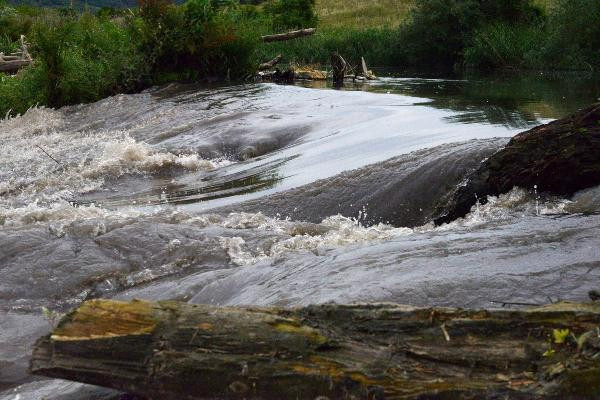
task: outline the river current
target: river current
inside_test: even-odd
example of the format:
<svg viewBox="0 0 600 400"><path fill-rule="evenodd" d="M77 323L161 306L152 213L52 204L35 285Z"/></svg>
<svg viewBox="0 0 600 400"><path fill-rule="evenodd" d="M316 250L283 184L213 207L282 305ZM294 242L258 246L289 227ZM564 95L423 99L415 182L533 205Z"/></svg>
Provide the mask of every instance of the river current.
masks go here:
<svg viewBox="0 0 600 400"><path fill-rule="evenodd" d="M34 108L21 116L0 121L0 400L50 399L55 400L110 399L120 396L112 391L76 383L32 377L26 371L33 341L49 331L58 316L89 298L166 299L221 305L295 306L328 302L395 302L422 306L499 307L504 303L540 304L558 300L586 300L588 290L600 288L600 188L590 188L569 199L541 196L532 188L519 188L474 208L465 218L437 227L430 222L435 205L486 158L501 148L516 133L563 116L598 99L600 92L597 80L536 76L462 79L386 78L366 84L347 84L343 90L332 90L323 84L307 83L295 85L255 84L211 87L171 85L131 95L119 95L95 103L58 109Z"/></svg>

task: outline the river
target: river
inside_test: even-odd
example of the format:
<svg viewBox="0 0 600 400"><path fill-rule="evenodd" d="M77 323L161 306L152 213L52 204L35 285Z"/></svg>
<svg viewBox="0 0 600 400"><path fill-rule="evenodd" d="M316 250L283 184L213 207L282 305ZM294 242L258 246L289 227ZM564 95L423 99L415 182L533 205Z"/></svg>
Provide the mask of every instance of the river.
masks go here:
<svg viewBox="0 0 600 400"><path fill-rule="evenodd" d="M323 83L305 82L294 85L256 84L220 86L170 85L131 95L118 95L95 103L58 109L34 108L22 116L0 122L0 400L50 399L55 400L113 399L115 392L76 383L31 377L26 368L34 339L48 332L58 316L89 298L166 299L221 305L293 306L329 302L394 302L425 306L500 307L502 302L541 304L560 299L586 300L588 290L600 288L600 188L591 188L568 199L541 196L531 188L519 188L474 208L465 218L437 227L429 221L438 202L484 159L499 149L516 133L560 117L600 99L599 80L588 77L538 74L523 76L463 77L394 76L367 83L347 83L342 90L333 90Z"/></svg>

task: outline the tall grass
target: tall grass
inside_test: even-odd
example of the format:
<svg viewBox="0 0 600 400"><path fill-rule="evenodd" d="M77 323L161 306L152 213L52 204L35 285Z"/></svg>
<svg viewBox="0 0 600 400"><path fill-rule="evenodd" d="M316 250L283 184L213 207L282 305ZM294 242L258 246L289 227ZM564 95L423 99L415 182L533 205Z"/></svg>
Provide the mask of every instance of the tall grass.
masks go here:
<svg viewBox="0 0 600 400"><path fill-rule="evenodd" d="M286 61L309 64L329 64L330 57L333 52L339 52L350 62L356 64L363 55L370 65L377 66L385 66L394 65L396 56L394 52L394 48L398 40L398 31L393 29L377 29L373 28L361 29L328 28L320 30L311 37L284 42L264 44L258 48L259 58L265 60L271 59L278 54L284 54Z"/></svg>

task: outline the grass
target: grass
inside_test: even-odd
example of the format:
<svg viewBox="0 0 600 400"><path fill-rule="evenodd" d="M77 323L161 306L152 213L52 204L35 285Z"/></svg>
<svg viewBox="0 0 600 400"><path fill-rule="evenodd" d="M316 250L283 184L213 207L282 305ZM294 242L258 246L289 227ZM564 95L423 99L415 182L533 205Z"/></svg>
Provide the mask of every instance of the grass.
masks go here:
<svg viewBox="0 0 600 400"><path fill-rule="evenodd" d="M387 27L394 28L403 24L409 17L409 12L418 0L316 0L316 10L319 20L319 27L324 29L335 28L354 28L358 29ZM555 5L557 0L534 0L534 3L539 6L547 12Z"/></svg>
<svg viewBox="0 0 600 400"><path fill-rule="evenodd" d="M341 53L347 61L354 65L360 61L360 57L364 56L369 66L385 66L394 65L395 55L393 50L397 39L397 30L389 28L378 29L374 28L359 29L355 28L328 27L317 31L315 35L304 39L285 42L263 44L258 49L259 59L270 60L278 54L284 54L286 62L316 65L328 65L331 53L335 51Z"/></svg>
<svg viewBox="0 0 600 400"><path fill-rule="evenodd" d="M410 8L414 5L414 0L372 0L368 1L358 0L316 0L316 10L319 20L319 26L326 29L331 28L373 28L388 27L392 28L397 27L403 23L408 17Z"/></svg>

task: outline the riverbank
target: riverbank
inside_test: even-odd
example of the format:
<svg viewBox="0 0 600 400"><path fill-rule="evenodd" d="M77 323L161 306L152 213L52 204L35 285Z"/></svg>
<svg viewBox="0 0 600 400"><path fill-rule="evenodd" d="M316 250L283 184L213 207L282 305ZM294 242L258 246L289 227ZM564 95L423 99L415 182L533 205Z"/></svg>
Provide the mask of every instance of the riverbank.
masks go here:
<svg viewBox="0 0 600 400"><path fill-rule="evenodd" d="M259 63L282 53L285 62L327 65L332 51L338 51L354 66L365 56L369 66L411 67L431 69L462 70L466 68L516 70L523 69L596 71L600 65L600 2L589 0L559 1L551 7L539 7L537 3L521 0L499 3L429 0L411 6L403 3L395 20L384 26L375 24L365 29L354 25L342 26L332 21L361 21L351 16L341 18L322 4L323 21L318 24L311 0L278 0L273 6L228 4L222 5L206 0L190 0L181 6L166 2L145 2L140 9L102 10L95 15L89 13L77 14L69 10L0 6L0 50L7 54L16 49L19 36L24 33L30 42L34 63L14 76L0 74L0 115L17 115L36 105L55 107L95 101L117 93L134 93L154 85L180 81L237 81L253 76ZM259 35L316 23L318 32L311 37L280 43L262 43ZM374 11L371 17L374 22L383 14Z"/></svg>

